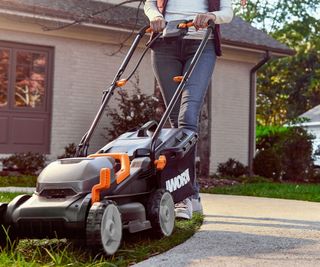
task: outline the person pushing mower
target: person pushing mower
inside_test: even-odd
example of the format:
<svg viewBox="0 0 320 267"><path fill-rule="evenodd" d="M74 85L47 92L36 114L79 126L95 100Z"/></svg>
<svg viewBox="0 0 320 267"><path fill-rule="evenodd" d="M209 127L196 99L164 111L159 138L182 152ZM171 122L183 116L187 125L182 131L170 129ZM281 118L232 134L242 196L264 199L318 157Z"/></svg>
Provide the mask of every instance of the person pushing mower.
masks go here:
<svg viewBox="0 0 320 267"><path fill-rule="evenodd" d="M220 31L219 24L232 22L233 14L231 0L146 0L144 8L145 14L149 18L151 30L155 33L165 31L169 28L171 24L177 24L180 20L191 21L193 26L184 35L164 38L158 38L152 45L151 57L153 69L166 105L168 105L178 86L172 77L183 75L189 67L192 60L204 36L209 21L213 21L216 24L213 32L204 48L193 71L186 84L179 100L173 109L170 115L170 123L173 128L183 128L198 132L199 120L201 110L216 61L216 57L221 55ZM176 218L192 219L192 212L202 212L202 206L199 194L199 187L195 178L193 187L194 195L185 199L181 202L175 204ZM193 151L192 160L194 165L193 174L195 177L195 166L196 150Z"/></svg>

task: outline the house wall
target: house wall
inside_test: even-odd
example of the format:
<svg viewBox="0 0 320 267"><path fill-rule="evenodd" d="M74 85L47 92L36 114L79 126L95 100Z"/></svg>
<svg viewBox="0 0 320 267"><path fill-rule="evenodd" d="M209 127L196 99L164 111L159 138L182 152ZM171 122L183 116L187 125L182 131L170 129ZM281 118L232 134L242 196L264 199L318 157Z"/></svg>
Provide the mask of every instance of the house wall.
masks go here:
<svg viewBox="0 0 320 267"><path fill-rule="evenodd" d="M260 59L261 55L253 52L237 52L233 49L225 48L223 56L218 59L215 69L213 77L211 99L212 106L211 123L211 150L210 173L214 173L219 163L226 162L229 158L233 158L241 162L246 165L248 164L248 150L249 142L248 138L249 120L249 94L250 72L252 68Z"/></svg>
<svg viewBox="0 0 320 267"><path fill-rule="evenodd" d="M73 142L77 144L90 125L101 102L102 90L107 88L124 57L124 53L118 53L112 56L109 55L117 50L119 41L126 37L127 33L121 33L108 30L91 29L78 27L55 31L43 31L40 26L36 24L9 20L5 18L0 18L0 39L15 42L49 46L54 47L54 69L53 102L51 140L51 159L64 152L64 146ZM254 52L245 52L228 47L224 47L224 56L218 59L213 77L211 100L211 145L210 173L214 173L219 163L224 162L229 158L234 158L247 165L248 150L249 94L249 77L250 69L259 61L261 54ZM153 92L154 86L154 80L152 70L150 66L150 56L147 54L139 70L141 88L145 91ZM100 126L92 140L90 152L94 152L106 142L101 136L103 132L102 126ZM105 115L100 125L108 125L108 121ZM139 48L134 58L138 57L143 49ZM130 83L126 88L130 91ZM112 101L113 106L117 105Z"/></svg>
<svg viewBox="0 0 320 267"><path fill-rule="evenodd" d="M73 142L77 144L90 125L101 103L102 91L108 88L124 57L122 52L111 56L109 55L118 50L118 46L109 42L118 42L123 36L104 31L99 32L95 41L93 33L86 35L86 30L69 31L69 36L67 31L45 32L36 28L32 25L24 25L19 28L18 26L11 30L3 29L4 24L0 24L0 39L4 41L19 42L54 47L54 71L52 117L51 142L51 159L63 153L66 145ZM154 87L154 81L152 71L150 67L150 56L147 55L142 63L138 73L142 74L140 81L141 87L153 93ZM105 144L105 139L100 135L105 131L101 128L109 124L105 114L103 120L92 139L90 148L90 152L94 152ZM137 52L131 62L136 62L137 57L141 54L142 49L138 48ZM101 39L102 34L113 38ZM129 82L126 90L130 90L132 87ZM115 105L113 99L111 104Z"/></svg>

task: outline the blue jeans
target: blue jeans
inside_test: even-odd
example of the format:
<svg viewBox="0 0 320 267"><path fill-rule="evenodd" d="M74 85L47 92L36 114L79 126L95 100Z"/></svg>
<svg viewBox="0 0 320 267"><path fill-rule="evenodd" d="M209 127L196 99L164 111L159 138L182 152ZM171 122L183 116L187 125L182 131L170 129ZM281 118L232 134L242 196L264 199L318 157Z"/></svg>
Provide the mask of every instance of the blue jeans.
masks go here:
<svg viewBox="0 0 320 267"><path fill-rule="evenodd" d="M177 128L186 128L198 132L199 119L204 100L213 71L216 59L213 40L209 40L190 77L187 82L180 99L170 115L170 122L172 127ZM155 75L159 85L166 105L168 105L179 83L173 82L173 77L183 75L187 70L196 51L200 44L201 40L181 39L168 40L158 39L152 46L151 59ZM199 187L195 179L194 189L196 193L194 198L199 198Z"/></svg>

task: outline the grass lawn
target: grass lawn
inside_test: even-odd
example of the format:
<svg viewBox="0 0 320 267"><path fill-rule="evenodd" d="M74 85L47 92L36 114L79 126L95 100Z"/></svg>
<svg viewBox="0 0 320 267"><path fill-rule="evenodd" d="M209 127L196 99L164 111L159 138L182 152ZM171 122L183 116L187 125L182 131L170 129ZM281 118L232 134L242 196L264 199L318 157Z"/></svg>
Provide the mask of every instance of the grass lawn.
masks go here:
<svg viewBox="0 0 320 267"><path fill-rule="evenodd" d="M37 178L36 176L0 176L0 187L16 186L17 187L35 187Z"/></svg>
<svg viewBox="0 0 320 267"><path fill-rule="evenodd" d="M9 202L15 197L19 195L23 194L25 193L14 193L0 192L0 202Z"/></svg>
<svg viewBox="0 0 320 267"><path fill-rule="evenodd" d="M45 239L41 240L21 240L16 248L12 249L3 249L0 253L0 266L80 266L128 266L168 250L173 247L183 242L189 238L198 230L202 223L203 219L203 215L195 215L192 220L176 221L175 231L170 237L166 237L159 239L152 236L152 230L133 234L125 233L122 241L122 245L116 254L111 257L105 257L98 251L91 252L85 249L74 248L67 240L49 240ZM0 202L8 202L17 195L22 193L0 193Z"/></svg>
<svg viewBox="0 0 320 267"><path fill-rule="evenodd" d="M242 184L230 186L217 187L209 189L202 190L203 193L223 194L234 195L254 196L259 197L266 197L275 198L290 199L320 202L320 184L299 184L279 183L263 182L259 182L255 183Z"/></svg>

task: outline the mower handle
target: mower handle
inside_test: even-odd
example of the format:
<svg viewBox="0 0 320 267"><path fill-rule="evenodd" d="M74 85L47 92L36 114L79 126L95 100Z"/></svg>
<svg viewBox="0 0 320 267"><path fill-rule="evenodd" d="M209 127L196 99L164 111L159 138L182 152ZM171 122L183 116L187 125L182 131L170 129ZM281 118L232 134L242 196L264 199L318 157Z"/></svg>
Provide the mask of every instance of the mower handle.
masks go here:
<svg viewBox="0 0 320 267"><path fill-rule="evenodd" d="M208 26L205 34L195 54L194 55L188 68L182 77L179 77L179 81L180 83L177 88L162 117L152 137L150 149L152 159L155 159L156 141L158 138L160 134L161 130L169 117L169 116L183 91L185 86L195 67L214 29L215 25L213 20L209 20L208 22ZM191 22L190 24L186 23L187 24L191 27Z"/></svg>
<svg viewBox="0 0 320 267"><path fill-rule="evenodd" d="M189 28L194 26L194 22L192 21L188 21L184 23L180 23L178 26L178 28L182 29ZM214 25L215 25L213 20L210 19L208 22L206 27L208 28L209 27L214 27Z"/></svg>
<svg viewBox="0 0 320 267"><path fill-rule="evenodd" d="M158 124L156 121L152 120L153 121L150 121L146 123L141 127L140 128L138 131L137 136L140 137L147 137L148 135L147 136L147 131L152 131L153 133L156 128Z"/></svg>
<svg viewBox="0 0 320 267"><path fill-rule="evenodd" d="M126 83L130 78L133 74L137 67L140 63L147 50L152 43L148 46L143 54L136 67L130 76L126 79L120 79L125 70L137 47L140 41L150 27L147 25L140 29L124 59L113 80L109 88L110 89L105 90L102 99L102 103L88 131L84 135L81 140L77 148L76 155L79 157L87 155L87 151L89 146L89 142L92 136L94 131L102 116L106 106L113 94L115 89L122 86L126 84Z"/></svg>

